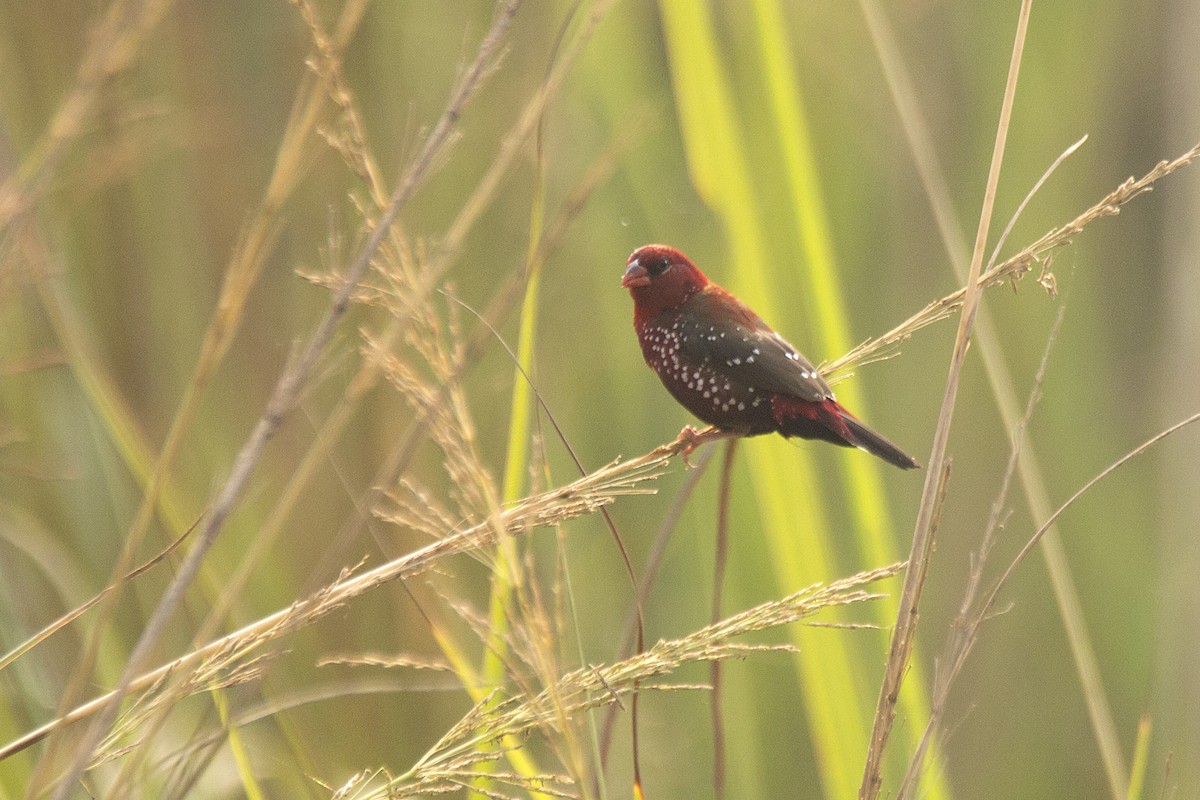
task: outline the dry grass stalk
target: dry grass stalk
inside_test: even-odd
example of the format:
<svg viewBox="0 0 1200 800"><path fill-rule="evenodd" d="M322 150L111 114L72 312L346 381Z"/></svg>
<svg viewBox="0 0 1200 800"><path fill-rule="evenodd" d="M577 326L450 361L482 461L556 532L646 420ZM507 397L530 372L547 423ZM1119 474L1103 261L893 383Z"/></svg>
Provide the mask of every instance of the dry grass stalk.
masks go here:
<svg viewBox="0 0 1200 800"><path fill-rule="evenodd" d="M394 580L412 578L448 556L468 552L482 552L494 545L497 531L506 536L520 536L536 528L555 526L626 496L653 492L640 484L661 474L667 463L687 445L680 441L663 445L638 458L609 464L565 486L532 496L500 512L497 518L480 522L459 530L444 531L444 537L425 547L359 574L348 570L324 588L282 610L246 626L132 681L130 689L139 692L152 691L163 678L173 673L194 673L200 677L188 677L189 687L205 687L209 681L225 681L270 643L285 635L313 624L328 612L377 587ZM41 739L51 730L90 715L112 697L110 692L0 750L0 760Z"/></svg>
<svg viewBox="0 0 1200 800"><path fill-rule="evenodd" d="M969 328L976 307L975 301L982 289L1005 282L1015 281L1031 270L1035 262L1044 265L1038 282L1053 294L1054 277L1047 271L1051 251L1067 244L1090 223L1102 217L1119 215L1121 206L1152 188L1154 182L1200 157L1200 143L1173 161L1162 161L1140 179L1129 178L1107 196L1063 227L1053 229L1012 258L981 272L980 265L987 219L991 216L985 200L994 197L994 179L999 161L993 158L993 175L985 199L984 213L967 287L930 304L908 320L882 336L866 342L833 362L821 366L822 372L843 373L855 365L886 356L886 349L908 338L914 331L947 317L960 307L966 308L954 352L965 354L964 328ZM895 700L913 637L909 629L915 624L915 598L918 597L924 575L912 576L911 591L906 589L905 598L914 597L911 609L902 603L887 677L881 690L880 705L859 797L875 798L880 788L880 763L890 727ZM1028 3L1024 5L1005 104L1011 104ZM929 551L920 530L930 530L929 524L918 521L912 556L914 563L924 563L916 554ZM952 407L956 364L961 364L961 357L953 360L946 396ZM935 436L934 458L931 458L931 475L944 447ZM921 503L923 512L932 498L941 493L937 488L926 487L926 499ZM937 430L949 430L945 406ZM1004 127L1002 123L997 139L997 154L1002 151Z"/></svg>
<svg viewBox="0 0 1200 800"><path fill-rule="evenodd" d="M231 475L216 496L205 523L181 567L143 630L106 705L76 748L75 756L52 796L57 800L65 800L93 757L94 750L107 734L119 711L119 705L191 583L249 479L267 444L293 407L346 310L355 285L362 278L399 213L425 179L444 147L451 141L457 120L485 77L492 71L517 6L516 0L509 0L500 10L473 63L465 71L441 118L428 136L421 151L413 161L373 231L348 270L344 286L333 296L330 307L300 355L289 364L277 383L261 419L235 460Z"/></svg>
<svg viewBox="0 0 1200 800"><path fill-rule="evenodd" d="M363 179L380 214L387 204L388 192L379 180L372 155L367 151L359 115L342 73L341 54L357 30L366 8L364 0L349 2L341 10L335 35L326 35L316 11L306 0L293 0L312 40L315 55L306 61L315 78L302 86L277 153L273 172L226 271L217 308L206 331L199 362L171 426L119 563L129 559L147 530L163 479L169 473L197 410L204 389L233 341L244 315L247 299L270 253L283 205L305 172L304 164L312 148L312 132L330 102L339 112L332 132L319 128L354 173ZM269 523L254 541L239 570L221 590L205 622L194 636L195 647L210 639L240 594L260 556L275 541ZM141 763L144 751L138 750L125 761L113 785L129 790L129 780ZM164 698L158 715L145 721L145 736L153 737L173 705ZM344 290L344 279L329 287L335 293ZM286 494L277 508L290 508ZM180 698L186 695L186 686L177 686Z"/></svg>
<svg viewBox="0 0 1200 800"><path fill-rule="evenodd" d="M327 142L341 155L348 168L363 180L376 208L373 212L361 206L365 219L383 211L388 198L361 126L360 115L343 77L340 52L362 11L362 0L346 6L334 43L329 41L310 3L294 0L311 33L316 54L307 63L329 89L330 99L342 112L335 126L321 130ZM360 398L378 382L378 362L367 358L348 382L347 390L294 475L269 521L264 524L236 574L228 582L233 590L223 594L205 629L209 635L228 612L228 604L239 597L253 570L281 533L284 519L316 467L328 457L329 449L358 409ZM505 139L506 145L488 169L488 174L450 227L455 236L446 236L429 258L428 273L418 281L422 288L436 285L435 275L443 275L454 262L463 238L492 200L517 151L532 131L526 120L535 118L528 109L541 108L555 93L547 87L529 103L525 114ZM546 251L551 253L563 239L566 227L602 180L616 168L617 156L630 146L625 141L614 147L571 194L551 236L547 236ZM498 324L520 295L521 279L512 279L498 294L484 317ZM367 276L355 291L352 301L387 306L390 291ZM391 318L389 325L375 338L387 350L407 328L410 319L405 315ZM460 371L472 365L492 333L482 326L470 340ZM345 280L335 269L320 273L300 272L305 278L334 292ZM381 470L373 486L391 485L400 469L394 464ZM409 301L414 307L424 307L431 297L426 292ZM376 504L376 492L370 491L361 506L368 510ZM399 444L397 452L409 451L408 443ZM395 248L404 248L397 233Z"/></svg>
<svg viewBox="0 0 1200 800"><path fill-rule="evenodd" d="M1059 531L1052 529L1046 533L1041 550L1076 671L1112 797L1121 797L1129 785L1121 733L1103 682L1094 643L1079 602L1079 597ZM963 276L968 258L945 173L938 165L938 146L919 106L916 90L888 21L874 0L860 0L899 116L948 258L956 273ZM1021 405L998 333L984 307L976 326L974 338L1006 429L1015 430L1020 426ZM1045 478L1036 447L1026 447L1017 467L1025 505L1034 519L1046 519L1053 511ZM1028 200L1050 173L1086 139L1086 135L1059 157L1029 193ZM1042 263L1040 283L1053 295L1055 288L1048 257ZM1014 222L1026 204L1022 203L1013 217ZM997 252L1005 239L1003 235L996 245Z"/></svg>
<svg viewBox="0 0 1200 800"><path fill-rule="evenodd" d="M315 621L332 607L387 581L422 571L439 558L471 549L495 538L485 522L440 540L423 549L358 576L345 574L336 583L283 611L255 623L136 679L130 686L135 691L151 694L158 681L170 673L194 669L217 680L230 680L247 673L239 672L237 664L268 642ZM696 442L680 439L662 446L635 460L611 464L564 488L535 497L503 513L507 522L523 531L536 524L552 524L566 518L551 510L557 500L583 514L600 501L587 498L588 487L599 493L609 492L605 503L622 494L647 490L632 487L638 480L655 476L668 460ZM1163 161L1139 180L1130 179L1071 222L1053 230L1005 262L987 271L979 280L980 286L992 286L1026 273L1051 250L1065 244L1086 226L1100 217L1116 215L1123 204L1149 189L1154 182L1196 159L1200 154L1200 144L1173 161ZM835 367L858 362L863 355L904 339L922 327L951 313L961 302L963 290L934 303L892 332L868 343L834 363ZM97 698L0 749L0 759L41 740L51 731L95 713L112 695ZM721 437L719 432L709 428L698 435L700 443ZM399 509L389 514L398 523L414 521ZM209 685L190 680L186 684L193 688ZM931 319L930 309L945 309ZM608 491L603 486L605 480L615 481ZM398 368L396 375L404 376L404 368ZM335 597L330 606L323 599Z"/></svg>
<svg viewBox="0 0 1200 800"><path fill-rule="evenodd" d="M1200 411L1157 433L1112 463L1087 482L1051 514L1026 542L985 596L978 603L973 603L978 576L973 574L967 597L955 623L952 640L947 647L947 658L938 675L935 687L940 705L944 705L945 697L958 674L978 637L983 624L993 615L1000 593L1018 568L1057 521L1072 505L1102 480L1136 457L1141 455L1164 439L1193 424L1200 422ZM909 797L914 792L930 737L935 731L938 721L937 716L932 716L920 747L910 763L899 797Z"/></svg>
<svg viewBox="0 0 1200 800"><path fill-rule="evenodd" d="M1130 177L1103 198L1066 224L1052 229L1037 240L1006 260L983 271L975 282L981 289L1017 281L1038 266L1044 267L1038 280L1048 291L1052 291L1054 276L1047 271L1052 251L1067 245L1090 224L1102 218L1117 216L1124 205L1144 193L1151 191L1157 181L1200 158L1200 142L1175 159L1162 161L1140 178ZM888 356L890 350L924 327L952 316L963 304L967 291L964 287L931 303L883 335L867 340L842 356L819 366L825 375L842 375L858 366Z"/></svg>
<svg viewBox="0 0 1200 800"><path fill-rule="evenodd" d="M1002 527L1006 512L1008 494L1022 448L1025 434L1040 395L1051 351L1063 319L1064 308L1060 308L1050 333L1021 421L1013 434L1009 460L977 553L972 559L963 601L950 633L944 656L937 660L931 697L930 717L897 793L899 800L911 796L923 771L926 757L934 736L939 729L951 688L977 638L978 628L966 623L976 605L976 598L986 563Z"/></svg>
<svg viewBox="0 0 1200 800"><path fill-rule="evenodd" d="M860 800L874 800L881 790L883 757L893 724L900 690L914 646L919 604L932 552L936 518L940 516L939 500L943 497L948 468L946 453L961 373L971 336L981 294L985 285L979 282L998 183L1033 0L1022 0L997 130L959 323L951 355L945 389L936 427L906 572L873 724L859 792Z"/></svg>
<svg viewBox="0 0 1200 800"><path fill-rule="evenodd" d="M1154 183L1200 158L1200 142L1177 158L1158 162L1155 167L1139 178L1129 178L1099 201L1065 225L1052 229L1012 257L984 271L974 283L981 289L1016 281L1031 271L1035 265L1043 266L1038 282L1050 292L1054 292L1054 277L1048 270L1049 259L1053 250L1069 244L1088 225L1102 218L1118 215L1125 204L1144 193L1151 191ZM822 365L822 372L844 373L857 365L885 357L888 349L905 340L921 328L948 317L964 304L968 289L963 288L932 303L890 331L875 339L869 340L835 361ZM1036 538L1041 540L1045 527ZM922 754L928 743L922 743Z"/></svg>
<svg viewBox="0 0 1200 800"><path fill-rule="evenodd" d="M389 515L399 524L415 524L438 538L432 545L365 573L344 572L338 580L287 609L195 651L129 684L139 695L134 706L97 752L106 758L125 752L119 741L138 729L156 708L166 708L187 694L256 677L268 644L315 621L340 604L385 582L414 575L444 556L464 551L482 555L502 537L516 535L541 525L551 525L594 510L621 495L647 491L638 482L657 476L669 458L698 440L675 441L633 461L612 464L560 490L540 494L506 510L499 507L491 478L475 450L473 430L460 381L468 350L453 320L445 324L434 317L428 297L450 262L455 246L443 246L428 265L405 251L403 242L394 237L386 257L375 262L386 270L384 283L361 297L389 307L406 323L404 343L425 362L418 366L392 352L386 336L370 340L371 365L382 364L387 375L430 422L430 428L445 457L446 469L462 492L453 498L455 510L469 527L449 532L446 524L452 512L431 510L420 518L410 499ZM513 730L572 729L571 718L588 702L598 705L609 702L647 675L631 667L628 682L614 689L604 671L594 672L599 684L588 684L581 671L560 675L553 653L554 635L562 626L547 624L535 583L518 600L525 625L514 645L532 671L511 676L531 700L522 721L512 716ZM1140 181L1129 181L1068 225L1053 231L1011 259L979 276L980 288L1020 277L1095 218L1116 214L1120 205L1149 188L1150 183L1197 157L1200 145L1175 162L1164 162ZM905 324L834 362L829 369L844 370L934 321L950 316L963 302L966 289L930 305ZM371 186L374 199L380 202L374 169L357 126L352 102L342 94L343 126L325 136ZM464 755L454 774L444 773L444 791L476 776L469 766L479 763L477 753ZM473 718L474 728L452 731L456 736L479 735L494 713L517 713L510 700ZM337 87L336 68L323 63L331 58L321 47L314 71ZM115 697L113 692L70 714L71 721L92 713ZM699 660L723 658L744 651L732 645L696 655ZM532 789L539 776L504 775L509 784ZM167 676L179 680L168 696L163 689ZM514 130L512 154L524 139ZM536 114L552 92L548 83ZM546 781L565 783L561 776L545 775ZM698 441L718 437L710 429ZM484 198L496 187L480 186Z"/></svg>
<svg viewBox="0 0 1200 800"><path fill-rule="evenodd" d="M143 43L171 6L171 0L141 0L141 2L116 2L111 4L102 18L90 33L88 48L82 59L71 91L57 109L46 130L19 167L0 187L0 233L7 232L11 224L34 206L51 183L71 144L85 134L104 90L136 61Z"/></svg>
<svg viewBox="0 0 1200 800"><path fill-rule="evenodd" d="M823 609L867 601L882 596L863 590L864 586L898 574L904 564L895 564L858 574L826 585L815 585L777 600L769 601L674 640L662 640L643 653L610 665L585 667L563 674L556 684L534 695L520 695L496 702L493 697L477 705L441 738L411 770L367 791L359 778L334 795L338 798L368 798L405 797L449 791L471 778L468 773L483 761L496 758L496 754L481 749L484 745L540 729L556 737L563 719L576 720L582 712L619 702L619 698L632 692L635 686L653 689L691 688L645 682L669 675L685 664L720 661L766 650L791 650L791 645L759 645L734 643L737 637L807 620Z"/></svg>

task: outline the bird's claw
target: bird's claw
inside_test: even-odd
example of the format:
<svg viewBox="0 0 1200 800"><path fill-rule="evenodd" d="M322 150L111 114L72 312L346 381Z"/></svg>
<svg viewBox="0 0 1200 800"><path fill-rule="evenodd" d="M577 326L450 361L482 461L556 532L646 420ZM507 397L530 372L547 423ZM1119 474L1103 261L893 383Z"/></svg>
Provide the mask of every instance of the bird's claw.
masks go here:
<svg viewBox="0 0 1200 800"><path fill-rule="evenodd" d="M680 453L682 460L689 469L694 467L689 460L689 456L702 444L704 443L705 439L692 425L686 425L677 436L676 443L683 443L684 447Z"/></svg>

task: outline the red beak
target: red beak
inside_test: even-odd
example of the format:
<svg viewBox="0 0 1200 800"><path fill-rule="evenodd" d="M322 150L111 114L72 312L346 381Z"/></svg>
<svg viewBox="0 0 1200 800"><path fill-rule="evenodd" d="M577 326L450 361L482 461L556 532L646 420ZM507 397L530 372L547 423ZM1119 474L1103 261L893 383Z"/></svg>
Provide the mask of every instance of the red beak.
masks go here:
<svg viewBox="0 0 1200 800"><path fill-rule="evenodd" d="M641 266L635 258L628 264L627 268L622 277L621 287L630 289L638 287L648 286L651 282L650 277L645 267Z"/></svg>

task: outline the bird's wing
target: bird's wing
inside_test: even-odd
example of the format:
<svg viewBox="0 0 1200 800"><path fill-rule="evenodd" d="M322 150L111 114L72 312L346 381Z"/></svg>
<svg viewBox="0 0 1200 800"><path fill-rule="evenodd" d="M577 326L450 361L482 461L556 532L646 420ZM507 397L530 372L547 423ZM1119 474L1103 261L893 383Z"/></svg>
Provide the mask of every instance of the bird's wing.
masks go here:
<svg viewBox="0 0 1200 800"><path fill-rule="evenodd" d="M831 389L810 362L743 303L724 290L712 291L706 290L690 298L679 318L679 352L685 363L705 363L725 375L761 390L789 394L812 403L834 398Z"/></svg>

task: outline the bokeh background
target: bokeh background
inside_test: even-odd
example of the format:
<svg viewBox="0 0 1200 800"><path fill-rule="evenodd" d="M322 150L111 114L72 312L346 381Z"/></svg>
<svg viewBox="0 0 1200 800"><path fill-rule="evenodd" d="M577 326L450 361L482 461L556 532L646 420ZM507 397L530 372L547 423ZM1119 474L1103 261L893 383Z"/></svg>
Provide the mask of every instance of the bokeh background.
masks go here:
<svg viewBox="0 0 1200 800"><path fill-rule="evenodd" d="M641 362L619 277L629 251L652 240L679 246L716 280L736 290L815 361L832 359L961 286L962 250L974 237L1017 17L1017 3L538 2L521 5L507 37L507 56L459 121L460 139L400 217L413 248L435 251L555 65L570 63L541 120L451 262L444 281L469 306L485 308L505 280L524 271L533 236L557 222L569 223L539 272L531 363L536 388L587 468L647 451L691 422ZM341 129L328 98L301 144L279 207L264 203L289 120L312 77L313 32L297 6L282 2L77 3L0 1L0 166L20 206L7 206L0 238L0 649L7 650L105 587L135 518L147 476L189 387L227 273L252 229L269 231L235 338L203 391L139 560L150 556L202 514L262 410L277 375L328 304L329 291L300 275L342 269L363 239L364 184L329 142ZM984 295L995 348L1023 407L1056 313L1066 310L1028 437L1052 509L1121 454L1200 407L1200 173L1177 172L1053 256L1054 297L1028 278ZM1200 430L1186 429L1108 478L1063 517L1058 530L1126 771L1141 740L1146 796L1194 796L1200 783ZM996 207L992 244L1044 170L1075 140L1089 137L1036 194L1013 227L1002 256L1074 218L1121 182L1200 142L1200 8L1192 2L1035 2ZM470 705L454 676L421 671L313 666L329 655L370 652L438 657L428 624L401 589L376 592L290 640L259 681L233 695L256 792L320 798L362 768L404 773ZM373 563L425 543L417 534L359 516L374 479L413 412L384 381L368 392L296 498L280 497L362 360L358 330L383 327L381 310L356 308L342 325L308 392L270 447L156 659L184 653L267 519L282 513L282 531L233 603L226 630L286 606L365 557ZM1112 797L1045 561L1035 555L1017 573L956 687L925 790L930 796L968 798ZM924 475L894 472L853 451L771 438L743 443L733 476L727 612L907 554ZM729 797L846 796L857 780L887 642L873 632L813 628L793 635L802 655L760 654L725 667ZM415 155L496 14L491 1L315 3L324 30L345 29L344 82L386 187ZM920 708L1004 474L1011 440L977 346L967 364L950 445L954 466L922 612L913 703L903 707L884 788L895 788ZM955 322L920 331L889 360L858 368L838 396L863 418L924 461L941 400ZM563 665L614 661L632 590L603 523L590 517L530 545L548 576L560 546L580 618ZM644 611L649 641L686 634L709 620L718 470L709 468L683 513ZM651 798L712 796L708 695L697 692L648 695L642 704L643 775ZM85 616L0 672L0 739L7 741L51 718L96 620ZM493 340L465 381L482 461L502 480L512 419L513 358ZM108 689L164 587L175 557L128 588L104 628L90 686ZM648 495L623 499L611 511L639 569L686 476L679 464ZM210 701L182 707L153 745L162 756L222 724ZM221 748L180 794L229 798L253 791ZM1016 487L988 573L994 576L1041 523ZM489 572L466 558L432 580L457 599L487 608ZM85 54L108 15L125 15L117 69L88 76ZM541 415L545 462L517 472L521 484L569 481L575 469ZM40 754L37 746L0 764L0 797L21 797ZM423 445L405 475L438 495L451 491L435 450ZM622 722L607 771L611 797L629 796L628 733ZM928 132L937 191L922 180L900 107ZM63 129L55 117L82 90L95 102ZM148 797L173 784L152 762L138 775ZM510 344L519 341L519 304L498 329ZM848 617L885 625L888 609ZM443 602L422 583L423 603ZM586 203L566 207L582 184ZM678 680L706 681L699 667Z"/></svg>

